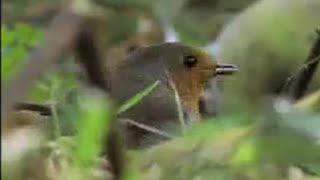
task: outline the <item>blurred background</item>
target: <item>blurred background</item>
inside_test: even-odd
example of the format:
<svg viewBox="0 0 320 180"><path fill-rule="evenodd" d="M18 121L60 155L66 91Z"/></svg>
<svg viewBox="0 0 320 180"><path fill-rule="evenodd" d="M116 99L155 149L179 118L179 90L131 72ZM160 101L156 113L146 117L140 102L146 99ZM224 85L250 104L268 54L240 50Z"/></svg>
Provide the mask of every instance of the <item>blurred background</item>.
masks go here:
<svg viewBox="0 0 320 180"><path fill-rule="evenodd" d="M280 96L292 76L300 70L317 38L316 28L320 29L320 0L157 0L93 0L97 5L91 13L98 19L93 24L98 34L96 40L107 61L105 66L109 67L125 58L130 48L177 41L191 46L203 48L219 61L236 64L240 69L240 73L228 78L225 82L210 82L214 85L224 83L218 93L215 87L208 88L208 93L216 94L213 103L222 101L222 117L208 117L209 121L216 123L196 129L186 139L193 142L194 136L214 137L217 141L211 148L211 139L207 147L201 150L203 157L191 154L181 162L189 163L188 167L172 166L162 162L159 151L168 161L175 156L155 149L146 159L160 164L149 168L142 178L134 171L128 179L209 179L320 179L320 153L319 142L320 135L319 92L317 103L312 105L312 112L305 113L299 114L278 114L271 109L272 100ZM65 59L45 73L28 93L27 101L50 105L54 113L53 120L53 127L42 122L38 125L21 123L31 131L22 131L17 137L10 136L11 130L3 129L1 138L8 144L2 144L2 148L6 148L1 157L8 157L3 172L8 179L25 179L26 175L20 163L23 158L38 159L39 150L38 145L48 141L47 134L57 137L78 134L84 131L79 125L83 117L83 108L78 97L86 96L82 89L82 85L77 81L85 78L81 68L76 64L72 55L67 55ZM9 82L23 67L30 52L43 42L45 31L54 17L62 9L70 4L73 0L2 0L1 20L1 66L2 84ZM69 151L65 144L70 144L67 139L45 148L53 150L50 159ZM306 95L320 91L320 71L316 70ZM256 143L257 136L247 135L247 127L261 122L261 137ZM231 160L218 154L227 149L234 149ZM18 157L12 149L20 149L22 154L28 150L28 155ZM39 180L44 177L31 168L26 172L36 174ZM39 161L32 160L33 166L28 164L27 167L39 167ZM62 177L45 175L47 179L63 179ZM36 138L36 142L28 140L21 137ZM193 156L198 163L191 167ZM244 143L237 143L246 134ZM170 172L170 167L180 173ZM11 125L6 127L20 127L20 125ZM50 174L59 174L56 169ZM18 141L22 147L12 143ZM225 167L227 163L231 163L231 167ZM84 143L80 148L89 146ZM40 168L40 172L48 172ZM34 119L43 117L29 117ZM186 146L177 144L172 146ZM267 164L260 165L267 160ZM95 118L87 114L89 118ZM55 154L59 150L59 155Z"/></svg>

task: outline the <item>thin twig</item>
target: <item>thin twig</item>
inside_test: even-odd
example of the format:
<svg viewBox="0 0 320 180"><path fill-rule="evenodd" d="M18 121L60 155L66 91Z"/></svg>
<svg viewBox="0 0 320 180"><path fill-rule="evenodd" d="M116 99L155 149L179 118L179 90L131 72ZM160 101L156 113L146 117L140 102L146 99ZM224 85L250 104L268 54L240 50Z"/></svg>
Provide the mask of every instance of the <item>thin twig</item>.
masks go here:
<svg viewBox="0 0 320 180"><path fill-rule="evenodd" d="M37 112L41 114L39 115L46 116L51 116L52 114L50 107L46 106L47 105L42 105L33 103L25 102L18 102L20 103L15 103L13 107L13 110L20 111L24 110Z"/></svg>
<svg viewBox="0 0 320 180"><path fill-rule="evenodd" d="M123 121L129 124L137 127L151 133L164 137L170 139L172 139L174 136L166 132L162 131L158 129L141 123L134 121L130 119L121 119L121 121Z"/></svg>
<svg viewBox="0 0 320 180"><path fill-rule="evenodd" d="M288 94L289 98L295 101L301 98L304 94L308 88L309 85L312 79L318 65L320 61L320 34L319 30L316 31L317 35L317 39L312 47L308 56L305 63L292 75L287 79L283 87L283 92ZM288 86L290 88L287 90Z"/></svg>
<svg viewBox="0 0 320 180"><path fill-rule="evenodd" d="M56 108L56 104L50 104L51 111L52 113L52 117L53 121L52 122L54 126L53 125L54 129L54 138L56 139L60 137L61 136L60 123L58 116L57 110Z"/></svg>
<svg viewBox="0 0 320 180"><path fill-rule="evenodd" d="M110 130L108 134L107 143L107 149L103 149L103 152L106 152L108 159L110 163L114 179L115 180L120 180L123 178L124 174L125 167L124 162L125 155L124 148L123 148L118 125L119 124L118 121L116 122L111 122L111 126Z"/></svg>
<svg viewBox="0 0 320 180"><path fill-rule="evenodd" d="M304 66L299 67L298 70L295 71L291 76L287 78L285 83L282 89L283 92L287 91L289 87L293 82L301 73L301 71L305 71L309 68L307 67L311 65L314 63L318 62L320 59L320 54L319 56L305 64L302 65Z"/></svg>
<svg viewBox="0 0 320 180"><path fill-rule="evenodd" d="M166 74L169 85L173 91L174 92L174 96L177 109L178 115L178 119L181 126L182 131L183 135L186 131L186 126L183 110L181 102L181 99L179 95L176 87L175 84L172 79L168 71L165 68L165 74Z"/></svg>

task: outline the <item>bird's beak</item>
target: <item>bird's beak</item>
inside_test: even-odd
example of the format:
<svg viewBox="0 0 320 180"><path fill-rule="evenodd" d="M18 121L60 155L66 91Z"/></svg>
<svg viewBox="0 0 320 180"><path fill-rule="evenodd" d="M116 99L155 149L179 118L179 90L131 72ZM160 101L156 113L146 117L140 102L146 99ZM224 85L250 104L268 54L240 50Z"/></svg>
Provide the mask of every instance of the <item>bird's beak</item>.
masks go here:
<svg viewBox="0 0 320 180"><path fill-rule="evenodd" d="M231 75L237 72L239 72L239 70L237 66L232 64L218 64L216 68L216 75Z"/></svg>

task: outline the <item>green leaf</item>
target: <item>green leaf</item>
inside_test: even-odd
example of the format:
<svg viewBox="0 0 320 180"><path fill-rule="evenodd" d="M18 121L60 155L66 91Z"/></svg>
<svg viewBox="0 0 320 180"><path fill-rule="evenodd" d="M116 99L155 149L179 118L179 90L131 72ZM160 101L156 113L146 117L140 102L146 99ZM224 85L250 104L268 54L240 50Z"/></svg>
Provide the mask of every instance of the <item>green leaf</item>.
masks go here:
<svg viewBox="0 0 320 180"><path fill-rule="evenodd" d="M256 154L257 149L256 148L256 144L254 139L249 139L249 140L244 142L238 149L231 161L233 165L240 166L246 165L248 164L252 164L256 163L257 159Z"/></svg>
<svg viewBox="0 0 320 180"><path fill-rule="evenodd" d="M15 40L16 37L14 32L9 31L6 25L2 25L1 30L1 34L2 40L1 38L2 47L6 48L7 47L13 44Z"/></svg>
<svg viewBox="0 0 320 180"><path fill-rule="evenodd" d="M94 164L96 159L99 155L104 145L104 138L106 137L106 133L109 131L111 119L111 108L107 100L104 96L93 96L86 95L81 97L80 102L86 102L84 103L80 103L80 118L78 124L79 131L76 138L77 146L75 153L75 162L77 166L84 168L90 167Z"/></svg>
<svg viewBox="0 0 320 180"><path fill-rule="evenodd" d="M50 93L50 88L46 86L41 82L37 82L33 88L32 88L28 97L34 102L39 103L44 103L49 99L51 98Z"/></svg>
<svg viewBox="0 0 320 180"><path fill-rule="evenodd" d="M42 37L42 30L35 28L30 25L23 23L18 23L14 25L14 28L10 29L5 25L2 26L1 31L2 38L1 40L2 46L1 50L2 60L2 66L1 70L2 80L6 81L10 79L15 74L20 71L26 61L27 56L29 48L34 47L39 41Z"/></svg>
<svg viewBox="0 0 320 180"><path fill-rule="evenodd" d="M27 52L25 48L21 46L17 46L16 48L7 49L7 50L4 56L2 56L2 65L1 70L2 80L8 80L15 74L20 71L23 66L25 62L25 59L27 55Z"/></svg>
<svg viewBox="0 0 320 180"><path fill-rule="evenodd" d="M145 89L141 92L137 94L133 97L131 98L118 109L118 114L120 114L126 111L134 106L139 103L142 99L153 91L159 83L159 81L157 81Z"/></svg>

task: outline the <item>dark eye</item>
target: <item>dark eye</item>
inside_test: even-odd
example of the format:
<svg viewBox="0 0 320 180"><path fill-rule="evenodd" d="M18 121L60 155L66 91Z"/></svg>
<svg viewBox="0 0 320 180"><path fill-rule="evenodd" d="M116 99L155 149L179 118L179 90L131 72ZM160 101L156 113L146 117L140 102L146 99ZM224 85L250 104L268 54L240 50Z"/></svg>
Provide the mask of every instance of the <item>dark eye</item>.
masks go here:
<svg viewBox="0 0 320 180"><path fill-rule="evenodd" d="M140 47L137 45L132 45L127 48L127 53L130 53L138 49Z"/></svg>
<svg viewBox="0 0 320 180"><path fill-rule="evenodd" d="M190 68L194 67L197 63L197 58L195 56L191 55L186 55L185 57L184 55L184 60L183 61L184 65Z"/></svg>

